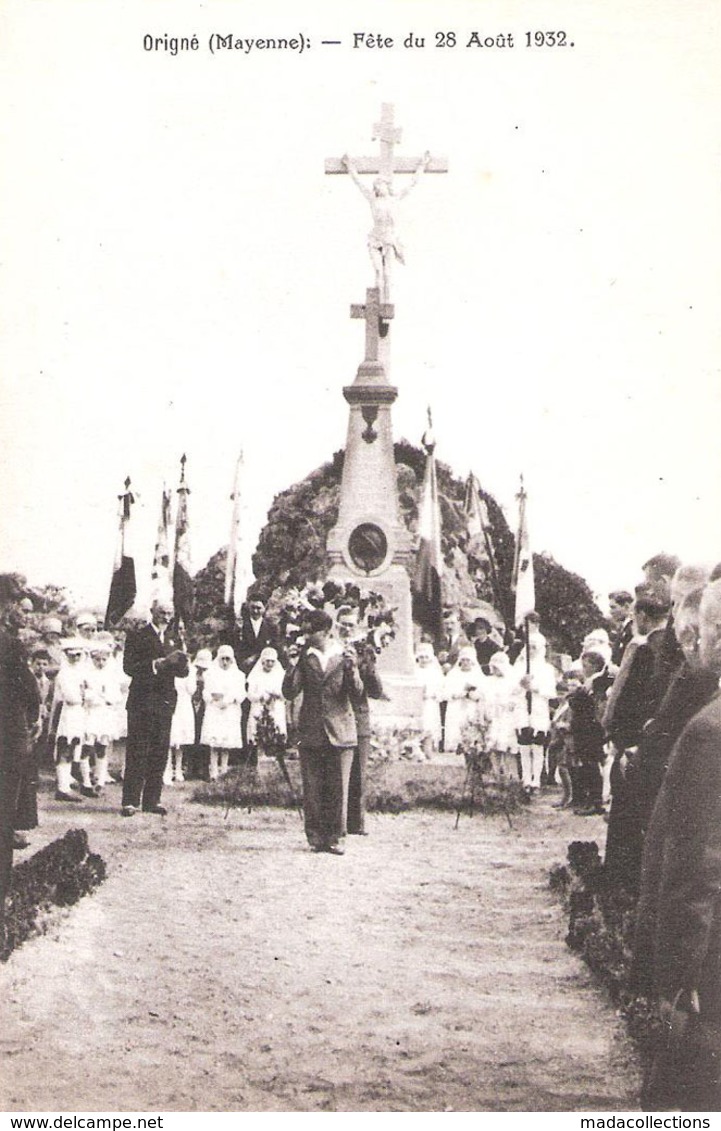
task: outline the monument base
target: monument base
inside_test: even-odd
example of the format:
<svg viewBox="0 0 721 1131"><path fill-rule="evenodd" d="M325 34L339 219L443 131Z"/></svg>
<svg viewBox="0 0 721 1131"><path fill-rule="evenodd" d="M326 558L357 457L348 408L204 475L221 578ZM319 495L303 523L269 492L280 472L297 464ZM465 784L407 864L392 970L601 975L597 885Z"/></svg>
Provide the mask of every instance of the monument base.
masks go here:
<svg viewBox="0 0 721 1131"><path fill-rule="evenodd" d="M384 673L380 664L379 669L386 699L376 700L369 700L372 727L379 732L396 729L417 732L419 736L422 725L423 703L423 688L410 677Z"/></svg>

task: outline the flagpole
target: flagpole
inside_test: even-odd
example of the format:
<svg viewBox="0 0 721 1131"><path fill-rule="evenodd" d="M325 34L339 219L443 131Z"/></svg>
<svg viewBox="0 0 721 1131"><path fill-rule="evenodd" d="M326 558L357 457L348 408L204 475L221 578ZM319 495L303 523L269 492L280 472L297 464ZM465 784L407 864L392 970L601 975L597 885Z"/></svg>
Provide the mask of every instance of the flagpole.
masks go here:
<svg viewBox="0 0 721 1131"><path fill-rule="evenodd" d="M525 491L523 473L520 477L520 488L517 497L519 505L519 517L514 566L515 597L516 607L514 621L516 629L522 622L526 657L526 700L529 731L531 728L531 723L533 696L530 685L531 666L530 659L530 613L535 605L535 593L532 578L532 558L528 534L526 507L527 496ZM531 580L530 603L527 579L530 575Z"/></svg>

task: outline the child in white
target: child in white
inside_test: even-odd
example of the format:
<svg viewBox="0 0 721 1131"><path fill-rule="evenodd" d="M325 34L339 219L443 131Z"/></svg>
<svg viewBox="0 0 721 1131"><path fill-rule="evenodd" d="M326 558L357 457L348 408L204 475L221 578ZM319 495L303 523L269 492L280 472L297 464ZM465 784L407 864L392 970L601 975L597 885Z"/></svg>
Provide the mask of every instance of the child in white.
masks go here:
<svg viewBox="0 0 721 1131"><path fill-rule="evenodd" d="M445 677L443 695L447 702L445 725L445 748L447 752L457 751L463 737L463 730L466 724L483 720L485 713L484 702L485 698L484 687L486 679L478 663L474 646L465 646L460 649L457 661Z"/></svg>
<svg viewBox="0 0 721 1131"><path fill-rule="evenodd" d="M241 748L241 704L246 699L245 678L237 666L232 646L224 645L219 648L213 665L208 669L203 694L206 706L201 735L201 743L210 747L209 778L213 780L228 771L230 751Z"/></svg>
<svg viewBox="0 0 721 1131"><path fill-rule="evenodd" d="M92 785L90 770L90 758L94 759L95 785L98 790L111 781L107 771L108 749L116 736L117 716L117 706L122 698L122 690L117 670L111 659L112 643L99 638L89 649L89 663L86 667L84 700L86 713L85 732L80 765L84 792Z"/></svg>
<svg viewBox="0 0 721 1131"><path fill-rule="evenodd" d="M538 632L532 632L529 637L530 672L526 672L526 659L525 650L521 653L514 666L516 681L515 699L516 703L516 727L519 737L522 771L522 785L527 792L537 791L540 787L545 753L545 746L550 726L549 700L556 698L557 672L546 659L546 638ZM530 691L530 712L528 697Z"/></svg>
<svg viewBox="0 0 721 1131"><path fill-rule="evenodd" d="M55 681L53 707L59 706L59 716L55 751L56 769L56 800L73 801L81 800L71 791L72 775L72 764L77 750L79 756L86 729L86 714L84 702L86 669L84 663L83 643L75 639L68 639L62 642L63 659Z"/></svg>
<svg viewBox="0 0 721 1131"><path fill-rule="evenodd" d="M492 655L489 661L489 675L485 684L486 698L486 707L489 723L487 742L495 772L498 777L518 778L517 763L518 742L516 731L516 699L515 695L516 683L508 655L504 652L498 651Z"/></svg>
<svg viewBox="0 0 721 1131"><path fill-rule="evenodd" d="M276 728L282 736L286 736L286 717L285 702L282 692L282 685L285 672L279 661L276 649L267 646L261 653L259 659L249 674L247 684L247 696L250 702L250 710L248 719L247 734L249 744L257 746L258 724L266 708ZM262 754L266 752L259 748L258 753Z"/></svg>
<svg viewBox="0 0 721 1131"><path fill-rule="evenodd" d="M164 785L185 781L182 764L184 746L193 746L195 742L195 716L193 700L197 685L196 669L192 668L185 678L174 678L177 699L171 723L168 759L163 778Z"/></svg>
<svg viewBox="0 0 721 1131"><path fill-rule="evenodd" d="M423 689L422 735L421 744L423 752L427 758L439 749L441 738L441 726L440 703L444 696L444 677L442 668L435 656L433 645L429 642L422 642L417 645L415 655L417 675Z"/></svg>

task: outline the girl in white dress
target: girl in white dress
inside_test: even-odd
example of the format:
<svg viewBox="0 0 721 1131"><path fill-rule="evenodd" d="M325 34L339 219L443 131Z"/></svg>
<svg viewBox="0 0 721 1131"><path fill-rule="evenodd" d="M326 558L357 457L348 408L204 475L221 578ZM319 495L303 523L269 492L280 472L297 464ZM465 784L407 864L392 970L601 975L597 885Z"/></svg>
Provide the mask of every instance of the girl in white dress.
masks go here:
<svg viewBox="0 0 721 1131"><path fill-rule="evenodd" d="M183 764L183 746L193 746L195 741L195 715L192 698L196 691L197 681L196 672L192 667L187 677L174 679L177 698L171 724L168 759L163 779L165 785L184 781Z"/></svg>
<svg viewBox="0 0 721 1131"><path fill-rule="evenodd" d="M447 702L445 725L445 740L444 745L447 752L457 751L463 739L463 729L467 723L482 721L485 713L485 696L484 687L486 679L478 663L474 646L465 646L460 649L457 661L445 677L443 695Z"/></svg>
<svg viewBox="0 0 721 1131"><path fill-rule="evenodd" d="M72 777L72 764L76 757L80 761L80 752L86 729L86 714L84 702L86 669L84 662L85 655L82 641L73 638L62 641L63 659L54 685L53 713L59 706L59 715L55 750L56 772L56 800L79 802L79 797L71 791Z"/></svg>
<svg viewBox="0 0 721 1131"><path fill-rule="evenodd" d="M436 658L433 646L430 642L420 642L416 648L415 656L417 675L423 689L422 735L421 746L424 754L428 759L439 749L441 738L441 724L440 703L444 698L444 676L441 666Z"/></svg>
<svg viewBox="0 0 721 1131"><path fill-rule="evenodd" d="M214 663L208 670L204 686L203 696L206 706L201 735L201 743L210 746L209 769L209 780L216 780L219 774L227 773L231 751L241 748L241 705L246 697L245 676L237 667L232 646L223 644L218 650Z"/></svg>
<svg viewBox="0 0 721 1131"><path fill-rule="evenodd" d="M535 632L529 636L530 675L526 670L525 649L516 661L513 669L516 680L515 700L516 704L516 726L519 737L522 771L522 784L527 793L536 792L540 787L550 722L549 701L557 696L557 674L555 669L546 659L546 639L542 634ZM528 707L527 692L531 693L530 714Z"/></svg>
<svg viewBox="0 0 721 1131"><path fill-rule="evenodd" d="M487 742L495 772L497 777L508 777L518 780L518 770L517 761L518 743L516 729L516 700L515 693L517 681L514 677L509 657L505 652L500 651L493 654L489 661L489 676L485 685L489 723Z"/></svg>
<svg viewBox="0 0 721 1131"><path fill-rule="evenodd" d="M250 702L247 733L249 745L258 746L258 724L265 709L267 709L278 732L285 738L287 730L285 702L282 692L282 684L285 673L274 648L268 647L261 652L259 659L249 674L247 684L247 696ZM267 753L259 748L258 754Z"/></svg>
<svg viewBox="0 0 721 1131"><path fill-rule="evenodd" d="M86 711L85 733L80 764L83 786L91 786L90 762L93 758L95 786L99 790L111 781L107 768L108 760L108 750L117 734L117 706L123 695L117 670L112 661L112 641L98 638L89 648L89 663L86 667L84 703Z"/></svg>

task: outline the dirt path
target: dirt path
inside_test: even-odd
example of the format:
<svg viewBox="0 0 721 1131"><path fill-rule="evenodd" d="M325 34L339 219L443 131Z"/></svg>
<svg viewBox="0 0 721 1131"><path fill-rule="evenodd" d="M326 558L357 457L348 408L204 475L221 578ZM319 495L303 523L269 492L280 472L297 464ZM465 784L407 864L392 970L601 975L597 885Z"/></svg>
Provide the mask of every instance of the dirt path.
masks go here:
<svg viewBox="0 0 721 1131"><path fill-rule="evenodd" d="M464 818L457 832L451 813L370 817L371 837L352 839L346 858L310 854L304 845L297 815L278 811L234 812L198 807L176 791L169 816L120 820L115 809L74 812L74 825L87 825L92 845L108 862L110 876L98 892L57 919L48 935L23 946L0 971L0 993L7 1007L0 1047L0 1110L292 1110L382 1111L627 1110L636 1106L638 1076L633 1051L608 1003L563 944L564 917L545 886L548 865L563 858L569 839L603 837L603 824L557 813L545 799L511 831L503 818ZM51 805L44 817L43 838L50 839L67 828L67 812Z"/></svg>

